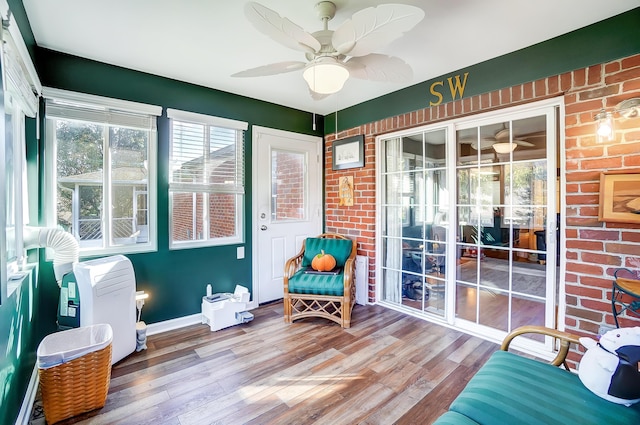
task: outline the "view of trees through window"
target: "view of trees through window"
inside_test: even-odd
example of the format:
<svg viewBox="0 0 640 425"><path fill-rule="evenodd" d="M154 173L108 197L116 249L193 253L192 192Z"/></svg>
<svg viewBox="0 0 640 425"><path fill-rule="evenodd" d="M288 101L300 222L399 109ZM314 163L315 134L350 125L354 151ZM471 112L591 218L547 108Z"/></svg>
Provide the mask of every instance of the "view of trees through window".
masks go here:
<svg viewBox="0 0 640 425"><path fill-rule="evenodd" d="M57 157L56 165L57 179L57 223L76 236L82 246L103 247L120 244L143 243L148 241L147 196L138 196L148 192L148 153L149 131L92 123L59 119L55 122Z"/></svg>

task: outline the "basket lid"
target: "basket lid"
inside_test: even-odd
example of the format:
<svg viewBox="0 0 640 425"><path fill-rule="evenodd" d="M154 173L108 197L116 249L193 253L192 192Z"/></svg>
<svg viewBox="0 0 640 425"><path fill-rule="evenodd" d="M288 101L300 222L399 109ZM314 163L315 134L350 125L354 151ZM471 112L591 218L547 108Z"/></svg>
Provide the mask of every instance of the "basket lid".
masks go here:
<svg viewBox="0 0 640 425"><path fill-rule="evenodd" d="M37 354L37 364L40 369L45 369L59 365L70 361L92 352L100 350L108 346L112 342L113 336L112 327L108 324L99 324L89 326L71 329L48 335L42 341L38 347Z"/></svg>

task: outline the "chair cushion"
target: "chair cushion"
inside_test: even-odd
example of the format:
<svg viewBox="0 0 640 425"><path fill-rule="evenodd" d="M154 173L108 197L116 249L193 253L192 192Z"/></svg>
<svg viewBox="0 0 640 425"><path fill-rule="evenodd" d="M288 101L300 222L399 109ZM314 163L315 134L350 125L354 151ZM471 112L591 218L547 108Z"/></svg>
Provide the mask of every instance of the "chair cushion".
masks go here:
<svg viewBox="0 0 640 425"><path fill-rule="evenodd" d="M331 274L321 274L323 275L305 273L303 269L295 273L289 280L288 293L338 296L344 295L344 272L335 275Z"/></svg>
<svg viewBox="0 0 640 425"><path fill-rule="evenodd" d="M462 392L451 405L450 410L454 411L466 416L480 424L494 425L531 424L579 424L607 425L640 424L640 406L627 407L609 402L595 395L582 384L577 375L557 367L508 352L497 351L469 382Z"/></svg>
<svg viewBox="0 0 640 425"><path fill-rule="evenodd" d="M431 424L434 425L476 425L478 423L469 418L456 412L451 411L447 411L439 417L436 421Z"/></svg>
<svg viewBox="0 0 640 425"><path fill-rule="evenodd" d="M320 238L307 238L305 242L305 250L302 265L303 267L310 266L314 257L322 251L320 250L324 250L325 254L331 254L336 260L336 267L343 267L351 252L353 244L352 240L344 239Z"/></svg>

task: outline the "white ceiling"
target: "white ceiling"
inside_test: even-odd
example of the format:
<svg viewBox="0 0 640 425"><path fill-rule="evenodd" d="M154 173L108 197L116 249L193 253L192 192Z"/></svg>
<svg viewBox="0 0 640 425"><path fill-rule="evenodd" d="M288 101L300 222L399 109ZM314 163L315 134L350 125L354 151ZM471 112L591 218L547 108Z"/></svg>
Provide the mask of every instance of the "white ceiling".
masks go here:
<svg viewBox="0 0 640 425"><path fill-rule="evenodd" d="M415 5L425 10L425 19L404 36L377 52L400 57L413 67L414 81L405 85L372 82L350 79L339 93L319 101L310 98L301 70L280 75L254 78L231 78L232 73L276 62L304 60L304 54L282 46L253 28L244 16L244 0L59 0L53 1L23 0L36 41L39 46L107 63L267 101L306 111L324 115L400 89L566 33L639 6L639 0L390 0L333 0L338 10L328 29L334 29L355 12L369 6L393 2ZM311 32L322 29L322 25L313 8L318 0L258 0L262 4Z"/></svg>

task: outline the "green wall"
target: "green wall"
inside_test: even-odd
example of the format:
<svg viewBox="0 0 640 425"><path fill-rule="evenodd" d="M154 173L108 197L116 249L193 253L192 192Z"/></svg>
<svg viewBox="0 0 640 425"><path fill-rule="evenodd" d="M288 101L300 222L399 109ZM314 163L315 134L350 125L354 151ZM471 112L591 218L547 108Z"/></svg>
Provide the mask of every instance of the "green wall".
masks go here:
<svg viewBox="0 0 640 425"><path fill-rule="evenodd" d="M445 81L444 90L439 90L444 96L443 104L452 100L446 79L469 72L463 98L465 98L589 66L640 53L640 7L583 28L520 50L443 75L375 99L338 111L338 130L345 130L364 124L429 107L429 102L439 100L430 93L430 86L435 82ZM325 134L335 133L335 113L325 117Z"/></svg>
<svg viewBox="0 0 640 425"><path fill-rule="evenodd" d="M32 274L24 278L18 287L0 306L0 362L0 398L1 402L0 415L0 424L13 424L22 404L23 399L36 359L36 348L39 341L36 324L38 307L37 290L37 274L34 268Z"/></svg>
<svg viewBox="0 0 640 425"><path fill-rule="evenodd" d="M36 360L36 349L44 335L40 318L40 297L42 293L37 267L39 254L37 250L31 250L27 260L33 269L31 277L24 279L19 287L7 299L3 299L0 308L0 424L13 424L19 412ZM30 224L38 224L38 148L36 140L36 120L27 118L25 122L26 138L27 174L27 183L30 189L29 198L29 204Z"/></svg>
<svg viewBox="0 0 640 425"><path fill-rule="evenodd" d="M0 309L0 424L13 424L20 410L22 403L36 359L36 349L41 339L38 317L40 289L37 285L38 280L34 269L34 275L24 279L16 291L12 293L10 297L1 300ZM26 119L26 148L29 159L27 166L28 182L32 183L30 195L31 217L35 221L37 214L38 183L37 176L37 147L35 143L35 120ZM22 33L31 55L33 56L34 38L27 21L22 2L18 0L8 0L9 6L17 21L20 28L27 28ZM37 253L33 252L30 257L30 261L37 262Z"/></svg>
<svg viewBox="0 0 640 425"><path fill-rule="evenodd" d="M150 297L143 310L142 317L148 324L198 313L207 283L211 283L215 292L232 292L237 283L251 288L252 270L251 242L252 230L251 221L252 171L250 166L246 167L245 181L247 206L244 217L245 259L236 260L236 245L169 251L168 192L169 123L166 117L167 107L249 122L249 128L245 136L245 156L247 163L251 164L252 146L251 124L313 135L322 136L322 124L315 133L312 129L312 114L253 99L105 64L44 49L38 48L36 53L38 73L44 86L162 106L166 109L158 121L158 252L128 255L134 266L138 289L149 293ZM47 284L42 302L43 320L54 324L57 297L55 284ZM41 266L43 279L53 280L51 265L44 262Z"/></svg>

